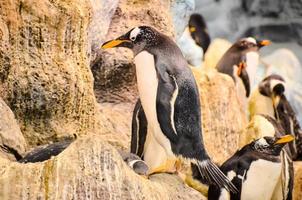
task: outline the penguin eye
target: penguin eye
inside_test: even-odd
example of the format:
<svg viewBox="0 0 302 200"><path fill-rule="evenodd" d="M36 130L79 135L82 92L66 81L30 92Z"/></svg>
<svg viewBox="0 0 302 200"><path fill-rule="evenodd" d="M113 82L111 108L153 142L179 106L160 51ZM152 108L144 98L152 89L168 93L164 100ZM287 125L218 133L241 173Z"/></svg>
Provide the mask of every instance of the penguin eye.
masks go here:
<svg viewBox="0 0 302 200"><path fill-rule="evenodd" d="M135 41L136 39L135 35L134 37L133 35L130 39L131 41Z"/></svg>

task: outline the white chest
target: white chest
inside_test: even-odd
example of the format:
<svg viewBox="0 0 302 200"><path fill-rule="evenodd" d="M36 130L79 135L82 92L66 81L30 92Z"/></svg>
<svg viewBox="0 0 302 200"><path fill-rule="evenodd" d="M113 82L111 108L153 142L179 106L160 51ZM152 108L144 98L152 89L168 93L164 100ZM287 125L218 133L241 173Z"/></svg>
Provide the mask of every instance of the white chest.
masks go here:
<svg viewBox="0 0 302 200"><path fill-rule="evenodd" d="M168 156L173 156L171 149L170 143L166 136L163 133L161 129L157 118L156 107L156 102L158 83L158 79L155 66L154 60L154 56L146 51L143 51L134 57L136 68L137 82L140 99L148 122L148 130L150 126L150 131L153 135L155 140L164 148ZM159 153L159 148L153 149L154 145L149 145L152 150L150 155L155 155ZM158 163L155 162L149 165L155 165ZM149 129L148 132L149 134Z"/></svg>
<svg viewBox="0 0 302 200"><path fill-rule="evenodd" d="M148 123L152 121L157 121L156 108L156 98L157 94L158 80L156 72L154 60L154 56L151 54L145 51L142 52L135 56L134 61L135 59L136 70L137 82L139 94L146 116L148 120Z"/></svg>
<svg viewBox="0 0 302 200"><path fill-rule="evenodd" d="M243 200L253 200L257 199L266 200L270 200L273 194L275 188L278 182L281 177L282 165L281 163L277 163L271 162L264 160L259 160L252 162L252 163L247 173L247 177L245 181L244 181L242 185L241 198Z"/></svg>
<svg viewBox="0 0 302 200"><path fill-rule="evenodd" d="M246 69L248 73L250 81L251 89L255 86L256 82L255 84L255 78L257 71L257 69L259 61L259 56L258 52L248 52L246 55L246 59L247 67Z"/></svg>

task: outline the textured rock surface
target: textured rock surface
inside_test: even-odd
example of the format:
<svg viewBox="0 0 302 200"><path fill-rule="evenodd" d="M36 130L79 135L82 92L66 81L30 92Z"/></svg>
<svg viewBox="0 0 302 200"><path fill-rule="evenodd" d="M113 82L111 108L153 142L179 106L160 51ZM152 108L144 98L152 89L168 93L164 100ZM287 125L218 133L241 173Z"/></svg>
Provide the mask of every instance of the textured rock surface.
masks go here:
<svg viewBox="0 0 302 200"><path fill-rule="evenodd" d="M96 136L90 135L77 140L58 156L44 162L31 164L22 164L10 161L0 158L0 196L2 200L17 199L115 199L136 199L167 199L176 200L180 199L197 200L205 199L200 193L184 185L177 176L164 174L153 176L148 180L137 175L126 165L119 154L112 147Z"/></svg>
<svg viewBox="0 0 302 200"><path fill-rule="evenodd" d="M89 0L62 1L42 0L37 2L32 0L14 1L0 1L0 79L1 96L14 112L24 135L30 145L34 145L53 141L60 137L84 133L88 130L93 129L95 124L95 99L92 85L93 78L89 68L89 61L87 57L87 30L90 17L90 4Z"/></svg>
<svg viewBox="0 0 302 200"><path fill-rule="evenodd" d="M204 57L205 58L203 66L204 66L207 68L215 68L217 64L225 52L229 49L232 44L228 41L224 39L217 38L212 41Z"/></svg>
<svg viewBox="0 0 302 200"><path fill-rule="evenodd" d="M293 200L301 200L302 198L302 162L300 161L298 162L294 162L295 176L294 183Z"/></svg>
<svg viewBox="0 0 302 200"><path fill-rule="evenodd" d="M8 158L9 159L14 160L15 158L13 155L3 150L9 148L15 150L18 154L22 155L25 153L27 146L25 139L21 132L13 113L10 109L0 97L0 157Z"/></svg>
<svg viewBox="0 0 302 200"><path fill-rule="evenodd" d="M199 69L194 69L193 71L198 85L201 99L202 118L203 134L204 139L207 150L214 161L221 164L235 152L239 146L239 136L244 129L247 123L247 119L242 108L239 105L239 101L237 97L232 79L225 75L221 74L214 70L203 71Z"/></svg>
<svg viewBox="0 0 302 200"><path fill-rule="evenodd" d="M276 41L295 41L301 44L302 28L301 18L302 14L302 5L300 0L291 0L287 1L281 0L237 0L231 2L227 0L214 1L206 0L196 1L196 7L197 11L203 14L208 23L209 31L212 37L224 37L232 41L236 40L244 35L252 34L254 36L266 38Z"/></svg>
<svg viewBox="0 0 302 200"><path fill-rule="evenodd" d="M95 79L95 88L98 90L97 95L101 101L111 102L130 101L134 101L137 95L134 84L135 84L135 70L132 62L133 56L130 50L122 48L118 48L116 49L111 49L103 51L99 59L91 64ZM111 22L106 39L113 39L125 33L135 26L145 25L149 25L170 36L174 37L174 32L171 14L166 10L170 10L171 2L163 0L153 1L121 0L119 3Z"/></svg>
<svg viewBox="0 0 302 200"><path fill-rule="evenodd" d="M88 36L89 42L91 46L91 57L90 55L91 62L93 62L101 55L98 55L102 52L100 51L100 47L103 42L105 42L105 38L113 15L117 7L119 0L110 0L110 3L108 3L108 0L90 0L92 12L91 23L90 21L88 32Z"/></svg>

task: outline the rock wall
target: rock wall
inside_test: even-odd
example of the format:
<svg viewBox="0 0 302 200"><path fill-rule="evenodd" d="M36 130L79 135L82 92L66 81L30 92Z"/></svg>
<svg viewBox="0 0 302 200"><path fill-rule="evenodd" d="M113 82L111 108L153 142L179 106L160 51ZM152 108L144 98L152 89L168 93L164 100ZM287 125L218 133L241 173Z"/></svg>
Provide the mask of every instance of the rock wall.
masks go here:
<svg viewBox="0 0 302 200"><path fill-rule="evenodd" d="M211 0L200 0L196 2L196 11L204 15L205 18L208 23L209 32L212 37L222 37L232 41L236 41L239 37L250 36L252 35L257 37L270 39L276 42L298 42L301 46L302 38L302 27L301 18L302 14L301 10L302 6L301 1L297 0L291 0L287 1L281 0L235 0L231 2L226 0L213 1Z"/></svg>
<svg viewBox="0 0 302 200"><path fill-rule="evenodd" d="M96 105L93 90L93 78L89 66L89 61L87 55L88 50L87 29L91 16L91 9L89 0L78 0L74 1L64 0L42 0L38 1L32 0L16 1L0 1L0 80L1 96L13 111L20 125L22 131L30 146L57 140L62 137L67 137L77 134L81 134L94 128L95 122Z"/></svg>
<svg viewBox="0 0 302 200"><path fill-rule="evenodd" d="M199 90L201 101L202 121L203 135L207 151L208 151L211 158L217 163L222 164L224 161L235 153L239 147L239 137L247 124L247 118L244 111L240 105L239 107L239 100L237 96L233 80L227 76L219 73L215 70L204 71L194 67L193 71L199 88Z"/></svg>
<svg viewBox="0 0 302 200"><path fill-rule="evenodd" d="M176 175L161 174L152 176L149 180L134 173L124 162L121 157L114 148L95 135L91 134L90 136L86 136L76 141L68 148L56 157L44 162L28 164L22 164L6 160L0 157L0 196L2 200L17 199L47 199L51 200L60 199L112 199L135 200L149 199L152 200L164 199L179 200L183 199L198 200L207 199L198 192L183 184L181 180Z"/></svg>

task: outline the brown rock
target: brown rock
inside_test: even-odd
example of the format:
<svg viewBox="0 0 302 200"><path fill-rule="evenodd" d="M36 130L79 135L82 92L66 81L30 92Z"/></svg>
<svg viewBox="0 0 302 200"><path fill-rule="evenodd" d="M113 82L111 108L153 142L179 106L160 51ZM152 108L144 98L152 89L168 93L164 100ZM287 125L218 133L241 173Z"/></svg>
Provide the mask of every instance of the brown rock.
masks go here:
<svg viewBox="0 0 302 200"><path fill-rule="evenodd" d="M73 1L65 0L60 1L54 0L27 0L21 1L13 0L11 1L0 1L0 28L2 33L0 43L0 88L2 88L1 96L14 112L26 139L30 145L34 145L54 141L61 137L84 133L94 128L96 107L92 84L93 78L89 68L89 61L87 57L87 29L90 18L90 2L86 0L77 0Z"/></svg>
<svg viewBox="0 0 302 200"><path fill-rule="evenodd" d="M23 155L25 153L27 146L25 139L18 125L13 113L10 109L0 97L0 157L9 158L7 159L15 160L15 156L12 153L12 151L16 151L19 155Z"/></svg>
<svg viewBox="0 0 302 200"><path fill-rule="evenodd" d="M294 181L293 200L301 200L302 198L302 163L301 161L298 161L294 162L294 167L295 173L294 171L295 176Z"/></svg>
<svg viewBox="0 0 302 200"><path fill-rule="evenodd" d="M247 123L247 118L244 111L240 105L239 107L239 101L237 97L233 80L227 76L219 73L215 70L211 70L203 71L199 69L193 68L194 75L196 79L199 89L201 101L203 137L205 142L206 148L213 160L221 164L228 158L232 156L237 150L239 146L239 136L244 129Z"/></svg>
<svg viewBox="0 0 302 200"><path fill-rule="evenodd" d="M141 177L133 172L124 162L116 150L98 137L94 135L90 135L77 140L73 143L64 151L56 157L44 162L24 164L13 162L0 158L0 198L4 200L13 199L78 199L121 199L125 200L152 199L169 199L174 200L181 199L196 200L205 199L200 193L183 184L181 180L176 175L161 174L152 176L149 180Z"/></svg>

